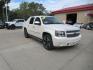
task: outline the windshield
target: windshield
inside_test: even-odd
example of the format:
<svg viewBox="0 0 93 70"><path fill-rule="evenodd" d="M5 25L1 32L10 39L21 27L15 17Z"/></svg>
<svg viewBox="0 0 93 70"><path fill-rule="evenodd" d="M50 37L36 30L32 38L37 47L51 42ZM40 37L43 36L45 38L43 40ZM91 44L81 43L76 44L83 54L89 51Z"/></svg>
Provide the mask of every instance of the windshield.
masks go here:
<svg viewBox="0 0 93 70"><path fill-rule="evenodd" d="M63 24L63 22L59 20L55 17L44 17L46 18L42 17L43 23L46 24Z"/></svg>
<svg viewBox="0 0 93 70"><path fill-rule="evenodd" d="M24 22L24 20L17 20L15 19L11 22L17 22L15 21L20 22Z"/></svg>
<svg viewBox="0 0 93 70"><path fill-rule="evenodd" d="M10 21L11 22L16 22L15 18L14 20Z"/></svg>
<svg viewBox="0 0 93 70"><path fill-rule="evenodd" d="M16 22L24 22L24 20L19 20Z"/></svg>

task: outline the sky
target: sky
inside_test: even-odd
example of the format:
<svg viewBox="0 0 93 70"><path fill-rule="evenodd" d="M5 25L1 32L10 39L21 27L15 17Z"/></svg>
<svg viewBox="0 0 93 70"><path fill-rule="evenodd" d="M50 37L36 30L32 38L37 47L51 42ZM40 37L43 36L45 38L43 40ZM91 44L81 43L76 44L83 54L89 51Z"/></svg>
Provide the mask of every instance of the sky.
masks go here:
<svg viewBox="0 0 93 70"><path fill-rule="evenodd" d="M93 3L93 0L11 0L10 4L9 2L10 10L12 10L18 8L19 8L20 3L25 2L35 2L43 4L43 6L47 9L45 10L52 11L53 11L61 9L68 7L76 6L80 5L89 4Z"/></svg>

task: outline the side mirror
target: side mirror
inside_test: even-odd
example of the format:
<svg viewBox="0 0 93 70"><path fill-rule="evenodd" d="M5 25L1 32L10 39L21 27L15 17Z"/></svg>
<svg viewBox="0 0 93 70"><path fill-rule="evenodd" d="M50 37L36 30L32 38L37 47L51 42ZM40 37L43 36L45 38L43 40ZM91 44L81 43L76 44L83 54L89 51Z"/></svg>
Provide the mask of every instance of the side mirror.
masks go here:
<svg viewBox="0 0 93 70"><path fill-rule="evenodd" d="M42 24L38 21L33 22L36 24L34 25L40 25Z"/></svg>

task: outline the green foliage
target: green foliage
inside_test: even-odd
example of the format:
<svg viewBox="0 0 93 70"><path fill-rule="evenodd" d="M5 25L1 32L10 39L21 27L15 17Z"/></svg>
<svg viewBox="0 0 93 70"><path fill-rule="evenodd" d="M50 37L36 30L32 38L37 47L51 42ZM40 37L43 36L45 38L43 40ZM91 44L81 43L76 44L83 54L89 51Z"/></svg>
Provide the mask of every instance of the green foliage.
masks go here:
<svg viewBox="0 0 93 70"><path fill-rule="evenodd" d="M26 19L30 16L41 15L46 15L47 14L46 10L42 4L37 3L33 2L29 3L28 2L24 2L20 4L20 8L15 10L12 10L17 14L15 18L21 18Z"/></svg>
<svg viewBox="0 0 93 70"><path fill-rule="evenodd" d="M9 0L0 0L0 10L1 12L1 8L5 5L6 1L8 3L11 1Z"/></svg>
<svg viewBox="0 0 93 70"><path fill-rule="evenodd" d="M1 19L3 16L3 8L6 2L9 3L11 1L9 0L0 0L0 15Z"/></svg>

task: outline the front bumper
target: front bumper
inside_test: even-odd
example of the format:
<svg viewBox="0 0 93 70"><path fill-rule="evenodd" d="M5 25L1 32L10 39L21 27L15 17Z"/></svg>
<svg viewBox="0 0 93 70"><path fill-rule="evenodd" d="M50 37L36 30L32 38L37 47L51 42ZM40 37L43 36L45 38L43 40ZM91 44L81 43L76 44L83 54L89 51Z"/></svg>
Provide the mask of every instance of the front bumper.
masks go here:
<svg viewBox="0 0 93 70"><path fill-rule="evenodd" d="M55 37L51 38L53 39L53 45L56 47L68 46L72 46L78 44L81 38L81 35L78 35L80 36L70 38L64 37L59 38L61 37Z"/></svg>

